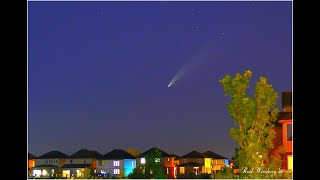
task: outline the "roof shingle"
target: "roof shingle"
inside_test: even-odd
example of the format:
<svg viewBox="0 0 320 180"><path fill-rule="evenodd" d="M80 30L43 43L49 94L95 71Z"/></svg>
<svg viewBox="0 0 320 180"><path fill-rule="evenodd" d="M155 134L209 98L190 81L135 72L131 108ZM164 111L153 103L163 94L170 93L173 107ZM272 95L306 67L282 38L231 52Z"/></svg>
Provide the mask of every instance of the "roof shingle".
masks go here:
<svg viewBox="0 0 320 180"><path fill-rule="evenodd" d="M51 151L49 152L44 154L38 157L37 159L49 159L64 158L68 158L68 155L65 154L59 151Z"/></svg>
<svg viewBox="0 0 320 180"><path fill-rule="evenodd" d="M95 158L97 159L102 157L102 153L101 155L99 152L91 150L83 149L80 150L73 154L69 156L69 159L74 158Z"/></svg>
<svg viewBox="0 0 320 180"><path fill-rule="evenodd" d="M139 158L144 157L149 154L151 154L154 150L158 149L160 151L161 155L161 157L173 157L173 156L162 150L156 147L154 147L146 151L137 157Z"/></svg>
<svg viewBox="0 0 320 180"><path fill-rule="evenodd" d="M112 151L107 153L98 159L135 159L136 157L125 151L121 149L115 149Z"/></svg>

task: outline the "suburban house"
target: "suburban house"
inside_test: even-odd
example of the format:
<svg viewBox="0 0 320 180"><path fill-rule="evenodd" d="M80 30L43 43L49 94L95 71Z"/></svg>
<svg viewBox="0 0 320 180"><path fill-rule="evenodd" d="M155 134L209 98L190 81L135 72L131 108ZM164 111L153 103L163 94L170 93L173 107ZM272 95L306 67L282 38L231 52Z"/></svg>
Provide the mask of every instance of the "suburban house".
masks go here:
<svg viewBox="0 0 320 180"><path fill-rule="evenodd" d="M207 151L203 153L207 158L211 158L211 162L213 173L226 167L229 166L229 159L213 152L211 151Z"/></svg>
<svg viewBox="0 0 320 180"><path fill-rule="evenodd" d="M35 160L37 157L30 153L28 153L28 176L32 176L32 168L35 167Z"/></svg>
<svg viewBox="0 0 320 180"><path fill-rule="evenodd" d="M180 160L178 171L178 178L185 178L193 175L197 175L200 173L206 173L211 174L212 172L212 167L211 162L212 164L212 159L197 151L193 151L179 158Z"/></svg>
<svg viewBox="0 0 320 180"><path fill-rule="evenodd" d="M271 155L274 155L281 156L282 160L282 169L289 170L293 171L293 161L292 148L293 144L292 137L293 137L292 128L293 123L292 118L292 92L283 92L282 95L282 104L283 112L279 112L276 120L274 129L276 134L276 135L273 142L274 143L274 147L270 152Z"/></svg>
<svg viewBox="0 0 320 180"><path fill-rule="evenodd" d="M47 153L42 155L35 159L35 165L32 169L32 175L35 177L60 177L61 174L60 169L66 162L66 158L69 156L59 151L51 151Z"/></svg>
<svg viewBox="0 0 320 180"><path fill-rule="evenodd" d="M176 177L175 164L175 157L160 149L155 147L152 148L146 151L140 155L136 158L137 167L139 167L144 173L145 171L146 156L156 151L157 149L161 154L161 158L159 159L155 159L155 162L160 162L163 167L163 171L165 175L166 174L168 178L174 178Z"/></svg>
<svg viewBox="0 0 320 180"><path fill-rule="evenodd" d="M125 151L121 149L116 149L112 151L107 153L98 159L97 170L98 173L102 174L102 176L110 178L113 177L122 178L125 176L129 176L127 175L134 171L133 170L136 166L136 157Z"/></svg>
<svg viewBox="0 0 320 180"><path fill-rule="evenodd" d="M82 149L71 155L66 159L66 163L61 167L62 171L62 177L68 178L72 177L73 178L77 178L82 177L85 175L83 173L85 168L89 168L91 172L91 175L94 175L96 173L97 163L97 159L102 157L102 155L96 151L89 150L85 149Z"/></svg>

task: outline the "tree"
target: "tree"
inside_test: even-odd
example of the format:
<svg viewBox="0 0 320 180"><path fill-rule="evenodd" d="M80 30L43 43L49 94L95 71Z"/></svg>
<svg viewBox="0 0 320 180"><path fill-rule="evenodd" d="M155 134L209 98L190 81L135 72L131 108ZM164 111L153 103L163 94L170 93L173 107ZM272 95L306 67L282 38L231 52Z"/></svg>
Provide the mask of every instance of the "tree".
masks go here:
<svg viewBox="0 0 320 180"><path fill-rule="evenodd" d="M89 168L84 168L82 171L82 175L81 179L90 179L91 177L91 169Z"/></svg>
<svg viewBox="0 0 320 180"><path fill-rule="evenodd" d="M281 167L279 157L274 157L270 158L268 154L270 149L273 148L273 140L275 136L275 132L273 130L275 120L279 111L275 106L278 98L278 94L271 85L267 83L267 78L261 76L256 84L253 97L248 96L247 92L252 75L252 72L248 70L242 75L238 72L232 79L230 75L224 76L220 81L225 92L225 96L231 96L231 102L227 104L228 109L236 127L230 129L230 135L239 145L236 161L239 165L240 173L243 172L247 177L252 178L268 177L271 174L265 173L255 173L257 169L264 169ZM251 173L244 173L245 167L247 170L256 169Z"/></svg>
<svg viewBox="0 0 320 180"><path fill-rule="evenodd" d="M128 176L129 179L146 179L147 178L145 174L143 174L143 173L140 169L136 167L135 169L134 167L134 169Z"/></svg>
<svg viewBox="0 0 320 180"><path fill-rule="evenodd" d="M158 179L162 179L166 178L166 176L163 172L163 168L161 164L161 153L158 149L154 149L154 151L147 155L146 158L146 163L145 165L146 171L145 171L147 176L151 178Z"/></svg>

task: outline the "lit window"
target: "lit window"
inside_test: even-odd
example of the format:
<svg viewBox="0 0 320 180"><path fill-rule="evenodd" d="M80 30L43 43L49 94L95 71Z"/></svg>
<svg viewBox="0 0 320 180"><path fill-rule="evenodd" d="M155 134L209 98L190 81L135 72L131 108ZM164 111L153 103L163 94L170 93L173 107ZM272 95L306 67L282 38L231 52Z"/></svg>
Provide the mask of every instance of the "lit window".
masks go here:
<svg viewBox="0 0 320 180"><path fill-rule="evenodd" d="M113 161L113 166L120 166L120 162L118 161Z"/></svg>
<svg viewBox="0 0 320 180"><path fill-rule="evenodd" d="M100 166L104 166L104 161L102 160L98 160L98 165Z"/></svg>
<svg viewBox="0 0 320 180"><path fill-rule="evenodd" d="M166 168L167 172L167 174L169 174L169 170L167 166L167 170Z"/></svg>
<svg viewBox="0 0 320 180"><path fill-rule="evenodd" d="M153 172L151 168L150 170L150 174L153 174Z"/></svg>
<svg viewBox="0 0 320 180"><path fill-rule="evenodd" d="M292 124L287 124L287 135L286 138L287 136L287 141L292 141Z"/></svg>
<svg viewBox="0 0 320 180"><path fill-rule="evenodd" d="M198 175L199 171L199 167L194 167L195 174Z"/></svg>
<svg viewBox="0 0 320 180"><path fill-rule="evenodd" d="M180 174L185 174L185 167L180 167Z"/></svg>
<svg viewBox="0 0 320 180"><path fill-rule="evenodd" d="M292 155L288 155L287 158L287 162L288 160L287 165L288 165L287 169L289 170L293 170L293 156Z"/></svg>
<svg viewBox="0 0 320 180"><path fill-rule="evenodd" d="M171 159L167 158L168 161L171 161L169 160Z"/></svg>
<svg viewBox="0 0 320 180"><path fill-rule="evenodd" d="M47 175L47 171L45 170L43 170L42 173L42 175L46 176Z"/></svg>
<svg viewBox="0 0 320 180"><path fill-rule="evenodd" d="M146 163L145 158L141 158L141 164L145 164Z"/></svg>
<svg viewBox="0 0 320 180"><path fill-rule="evenodd" d="M120 174L120 169L114 169L114 174Z"/></svg>
<svg viewBox="0 0 320 180"><path fill-rule="evenodd" d="M160 162L160 158L155 158L155 162Z"/></svg>
<svg viewBox="0 0 320 180"><path fill-rule="evenodd" d="M132 161L132 166L134 166L134 161Z"/></svg>
<svg viewBox="0 0 320 180"><path fill-rule="evenodd" d="M101 170L102 175L103 174L106 174L106 170Z"/></svg>

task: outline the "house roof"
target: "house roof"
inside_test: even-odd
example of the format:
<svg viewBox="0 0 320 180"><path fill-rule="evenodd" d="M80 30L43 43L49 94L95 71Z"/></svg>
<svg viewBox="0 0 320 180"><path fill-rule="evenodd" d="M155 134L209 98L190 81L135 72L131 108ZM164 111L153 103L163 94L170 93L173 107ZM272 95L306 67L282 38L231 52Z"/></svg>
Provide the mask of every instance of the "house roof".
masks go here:
<svg viewBox="0 0 320 180"><path fill-rule="evenodd" d="M112 151L107 153L98 159L135 159L136 157L125 151L121 149L115 149Z"/></svg>
<svg viewBox="0 0 320 180"><path fill-rule="evenodd" d="M69 159L74 158L97 158L95 159L100 158L102 157L102 154L99 153L99 152L91 150L83 149L80 150L73 154L69 156Z"/></svg>
<svg viewBox="0 0 320 180"><path fill-rule="evenodd" d="M279 112L277 116L277 118L275 122L274 123L275 127L282 127L281 123L278 121L283 120L292 120L292 112ZM272 112L269 112L269 116L271 113Z"/></svg>
<svg viewBox="0 0 320 180"><path fill-rule="evenodd" d="M46 168L49 167L56 168L57 166L49 164L45 164L41 165L35 166L35 168L39 168L42 167Z"/></svg>
<svg viewBox="0 0 320 180"><path fill-rule="evenodd" d="M173 157L173 156L162 150L156 147L154 147L146 151L137 157L139 158L144 157L149 154L151 154L154 150L158 149L160 151L161 155L161 157Z"/></svg>
<svg viewBox="0 0 320 180"><path fill-rule="evenodd" d="M209 158L216 159L229 159L227 158L222 156L211 151L207 151L202 154Z"/></svg>
<svg viewBox="0 0 320 180"><path fill-rule="evenodd" d="M181 157L182 158L205 158L206 156L201 153L197 151L193 151L189 153L188 153Z"/></svg>
<svg viewBox="0 0 320 180"><path fill-rule="evenodd" d="M181 167L188 166L203 166L201 164L193 162L186 162L188 163L184 163L177 166L183 166Z"/></svg>
<svg viewBox="0 0 320 180"><path fill-rule="evenodd" d="M51 151L49 152L44 154L38 157L37 159L49 159L62 158L66 158L69 156L59 151Z"/></svg>
<svg viewBox="0 0 320 180"><path fill-rule="evenodd" d="M181 157L175 154L171 154L172 156L176 158L180 158Z"/></svg>
<svg viewBox="0 0 320 180"><path fill-rule="evenodd" d="M28 153L28 159L35 159L38 158L34 155L30 153Z"/></svg>
<svg viewBox="0 0 320 180"><path fill-rule="evenodd" d="M62 168L87 168L91 166L91 164L64 164L64 165L60 167Z"/></svg>

